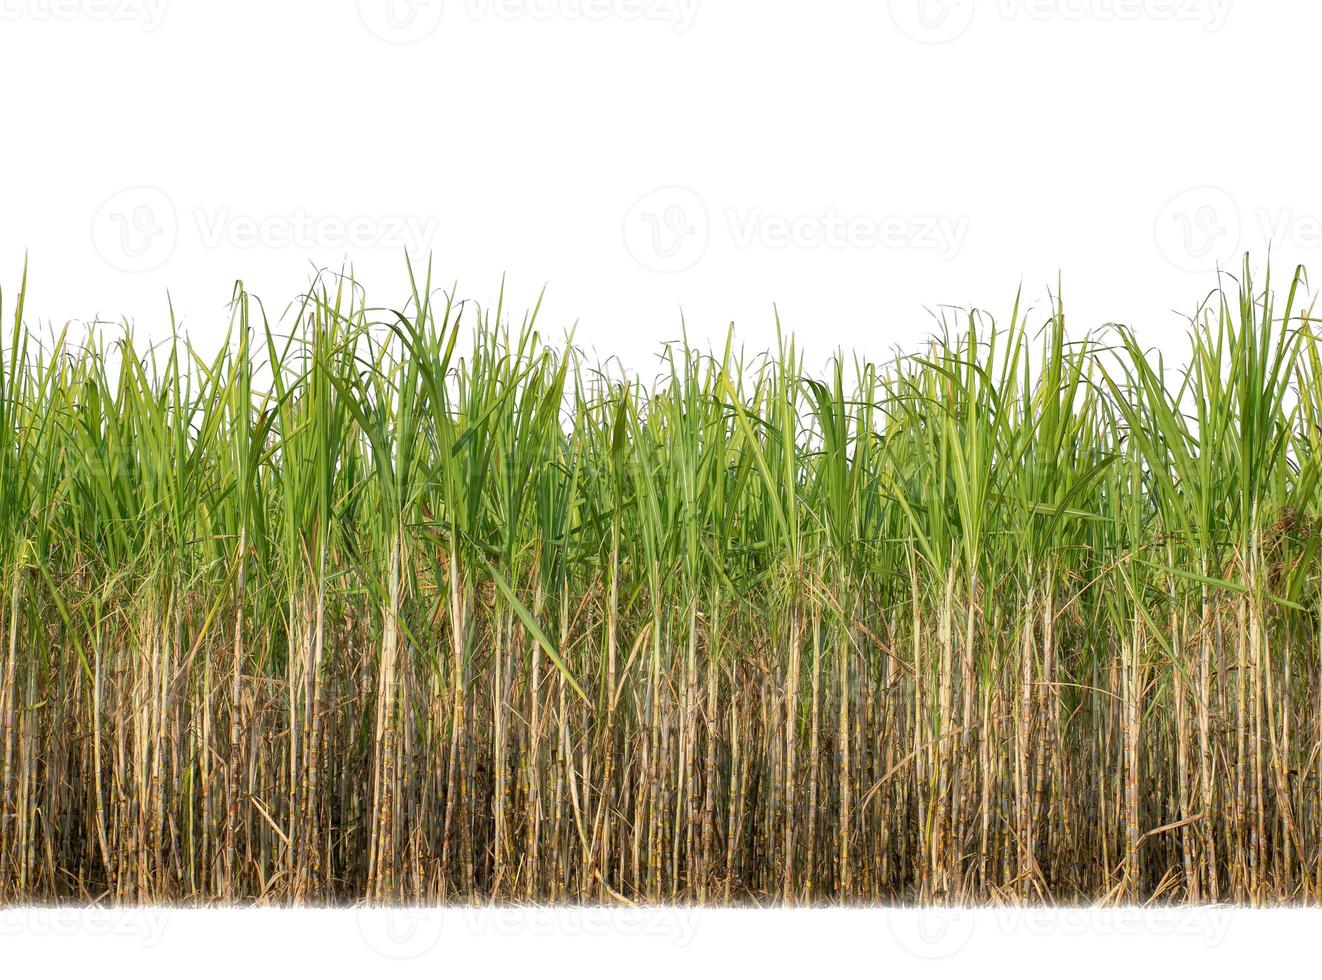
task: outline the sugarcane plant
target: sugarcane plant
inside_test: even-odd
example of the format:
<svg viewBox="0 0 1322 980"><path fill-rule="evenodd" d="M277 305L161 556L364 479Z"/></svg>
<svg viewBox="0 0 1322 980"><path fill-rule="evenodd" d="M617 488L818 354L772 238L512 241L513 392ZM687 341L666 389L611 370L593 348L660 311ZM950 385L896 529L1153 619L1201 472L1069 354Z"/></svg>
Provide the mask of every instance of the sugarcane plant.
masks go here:
<svg viewBox="0 0 1322 980"><path fill-rule="evenodd" d="M469 901L783 903L1319 902L1322 898L1322 488L1322 347L1301 268L1281 290L1246 263L1221 277L1189 319L1186 356L1146 349L1135 329L1111 324L1072 334L1058 286L1042 313L1015 299L1004 321L981 310L943 313L923 349L878 363L841 350L818 372L780 323L773 352L667 344L654 378L588 359L571 340L547 341L537 306L522 319L460 299L413 265L404 303L377 308L352 278L324 273L278 317L238 283L226 342L201 351L173 319L147 344L131 328L45 331L26 322L27 271L0 303L6 322L0 379L0 902L440 903Z"/></svg>

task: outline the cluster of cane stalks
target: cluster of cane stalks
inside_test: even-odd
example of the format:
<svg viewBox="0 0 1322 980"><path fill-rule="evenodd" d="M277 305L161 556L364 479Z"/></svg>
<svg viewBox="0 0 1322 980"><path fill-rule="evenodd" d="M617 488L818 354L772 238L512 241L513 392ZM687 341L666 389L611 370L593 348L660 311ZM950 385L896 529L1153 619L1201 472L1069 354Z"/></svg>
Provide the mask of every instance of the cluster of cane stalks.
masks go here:
<svg viewBox="0 0 1322 980"><path fill-rule="evenodd" d="M1171 367L1119 325L1071 338L1059 300L1044 312L945 314L922 352L875 364L841 354L814 374L788 338L769 356L668 345L654 379L603 366L494 310L455 302L422 274L402 306L375 309L351 279L327 275L277 318L238 286L228 342L198 351L176 330L144 347L128 328L77 339L24 325L24 289L2 298L7 334L0 363L0 902L801 903L1315 902L1322 898L1322 595L1319 578L1322 353L1301 269L1283 290L1244 273L1223 277L1189 321L1187 366Z"/></svg>

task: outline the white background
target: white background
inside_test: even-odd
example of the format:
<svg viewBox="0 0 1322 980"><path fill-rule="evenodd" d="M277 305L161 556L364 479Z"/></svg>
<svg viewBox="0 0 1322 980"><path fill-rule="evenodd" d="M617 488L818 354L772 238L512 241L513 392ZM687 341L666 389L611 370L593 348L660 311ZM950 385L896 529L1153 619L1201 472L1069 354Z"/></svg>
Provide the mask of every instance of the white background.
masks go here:
<svg viewBox="0 0 1322 980"><path fill-rule="evenodd" d="M811 0L283 0L0 0L0 283L7 318L26 253L31 258L29 320L45 324L127 319L150 338L168 332L167 291L188 334L202 346L220 342L233 282L241 277L277 314L319 268L349 265L381 305L404 301L406 247L465 297L492 302L504 274L511 306L521 311L548 284L543 327L555 337L575 324L578 343L646 373L660 341L679 336L682 311L691 339L717 343L732 320L750 350L774 344L773 306L818 357L845 346L878 358L921 339L940 304L979 305L1005 317L1019 284L1039 312L1060 276L1075 334L1115 320L1135 324L1152 344L1178 351L1187 314L1245 248L1263 260L1270 241L1278 276L1322 250L1315 41L1322 35L1322 5L1254 0ZM364 976L382 942L418 975L489 968L502 955L543 975L615 964L632 972L807 972L814 963L907 975L927 960L954 975L1045 958L1084 972L1137 964L1241 975L1262 962L1254 944L1302 949L1318 920L1238 913L1224 934L1201 919L1013 923L990 916L935 922L871 913L704 913L692 941L675 943L616 920L491 923L363 920L353 913L262 916L174 912L154 942L143 914L93 913L91 919L7 912L0 935L6 971L125 954L149 973L182 964L203 973L286 965Z"/></svg>
<svg viewBox="0 0 1322 980"><path fill-rule="evenodd" d="M7 976L76 976L69 967L84 967L94 976L174 977L221 978L272 976L371 978L387 974L421 978L522 977L551 980L606 976L642 980L688 978L937 977L955 980L1049 976L1104 980L1120 977L1224 977L1313 975L1317 917L1304 910L1253 911L1240 909L958 910L746 910L456 909L442 910L0 910L0 950Z"/></svg>
<svg viewBox="0 0 1322 980"><path fill-rule="evenodd" d="M436 279L485 304L506 274L510 304L521 311L548 285L543 327L555 338L576 322L578 343L645 371L660 340L679 336L682 311L693 339L719 340L732 320L751 350L775 343L773 310L824 359L838 344L880 357L921 340L932 328L929 307L976 304L1006 317L1019 284L1039 311L1060 276L1076 334L1113 320L1134 323L1153 344L1180 344L1188 314L1243 248L1264 260L1269 239L1280 276L1322 249L1316 62L1310 47L1322 27L1322 5L1258 0L471 0L0 0L0 280L11 303L25 252L31 256L30 319L130 319L149 337L168 331L167 292L193 340L218 342L234 280L242 278L278 314L319 267L351 266L381 305L404 300L404 248L433 257Z"/></svg>

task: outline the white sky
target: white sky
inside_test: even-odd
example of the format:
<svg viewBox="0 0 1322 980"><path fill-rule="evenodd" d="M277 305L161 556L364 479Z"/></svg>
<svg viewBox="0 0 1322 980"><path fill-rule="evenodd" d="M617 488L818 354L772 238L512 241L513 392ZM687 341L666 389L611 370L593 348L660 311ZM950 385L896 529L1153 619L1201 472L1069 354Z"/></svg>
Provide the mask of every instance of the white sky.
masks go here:
<svg viewBox="0 0 1322 980"><path fill-rule="evenodd" d="M1207 269L1272 240L1279 273L1315 259L1322 244L1322 186L1317 179L1316 60L1307 53L1322 24L1322 5L1238 0L897 0L891 2L746 0L235 0L213 5L166 0L0 0L0 277L8 313L26 249L31 255L30 319L134 318L140 335L166 332L166 289L195 342L219 337L234 279L242 278L277 311L306 285L311 268L350 262L377 302L403 302L403 245L433 256L437 280L486 303L506 274L510 308L520 312L548 284L543 327L555 336L577 320L580 344L646 370L660 340L678 336L682 308L692 337L719 340L731 320L749 349L774 343L773 303L815 356L841 345L881 357L929 331L928 306L976 303L1005 316L1019 282L1038 307L1060 273L1076 334L1110 319L1135 323L1150 342L1179 351L1187 312L1214 283Z"/></svg>

